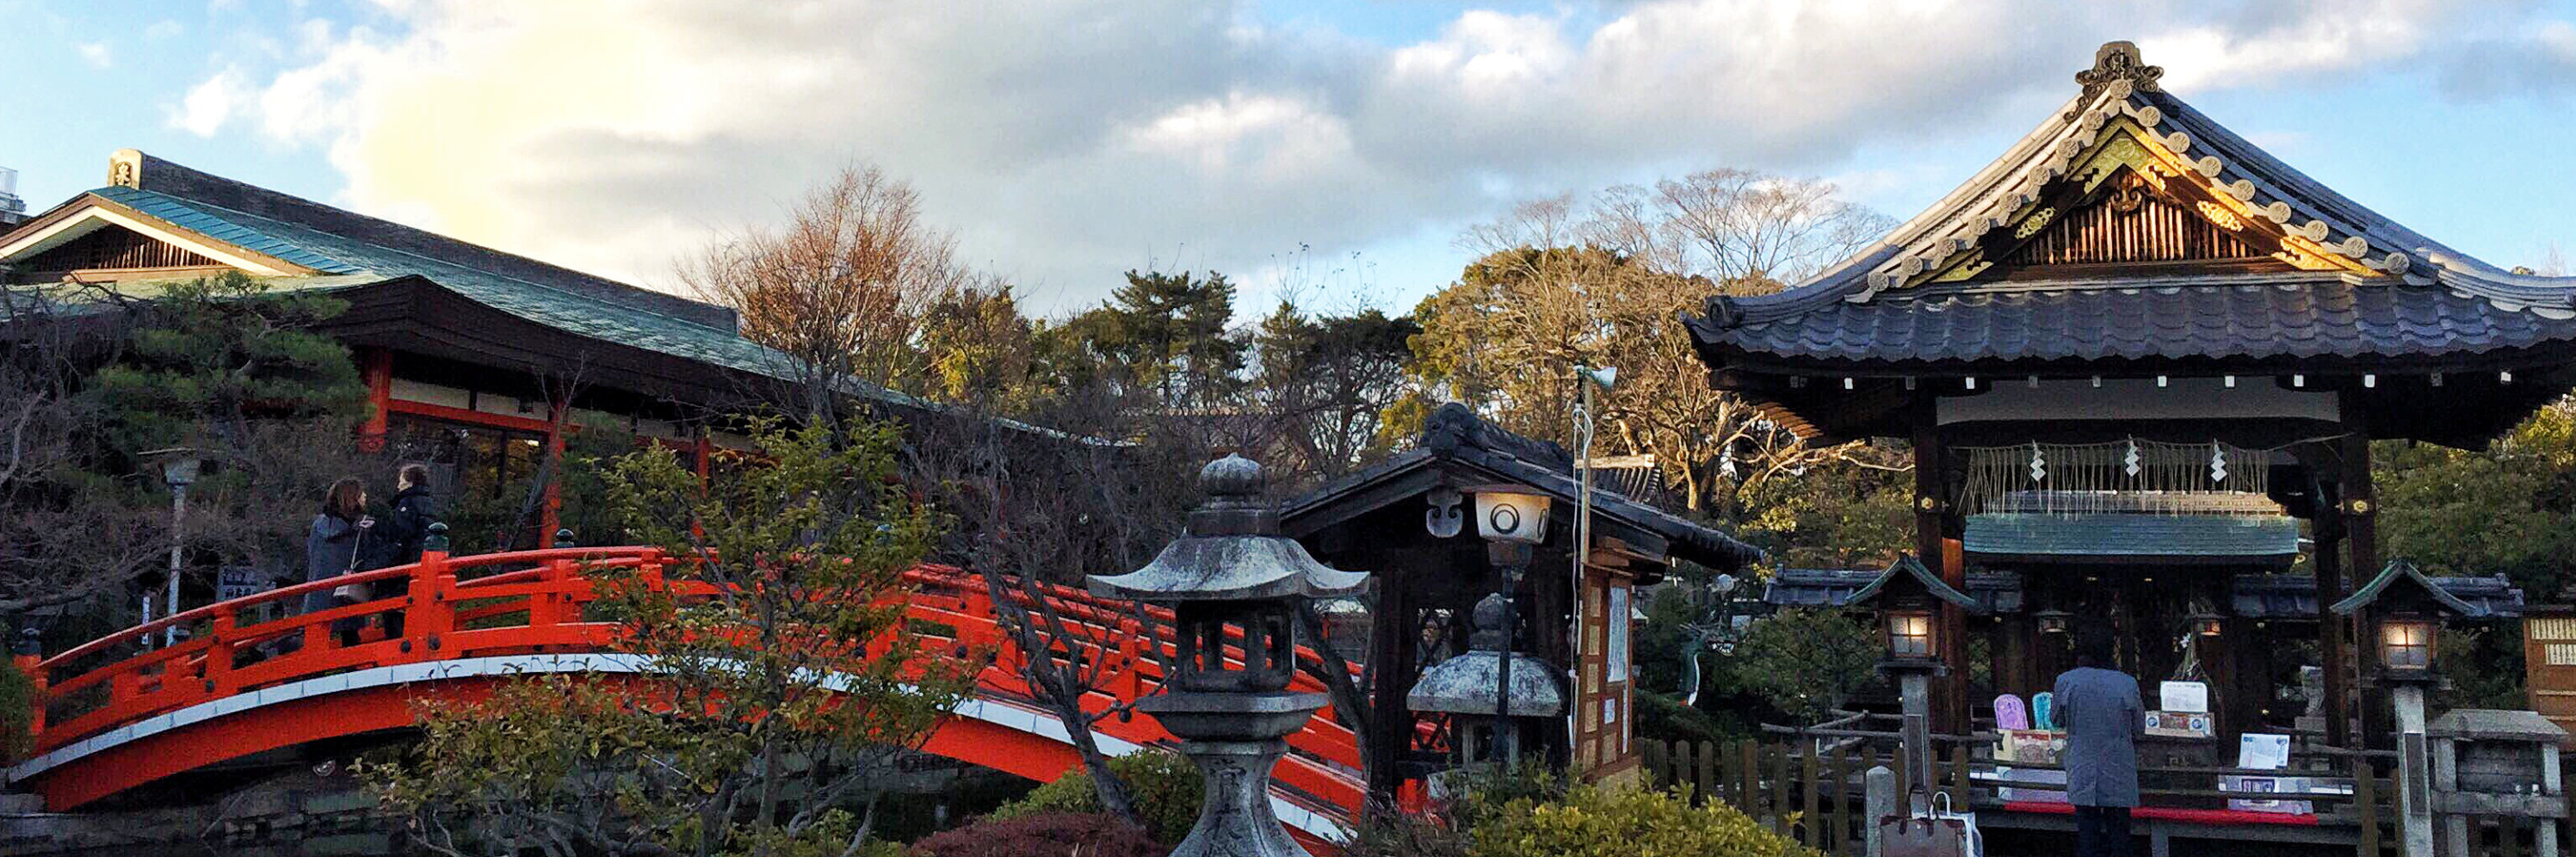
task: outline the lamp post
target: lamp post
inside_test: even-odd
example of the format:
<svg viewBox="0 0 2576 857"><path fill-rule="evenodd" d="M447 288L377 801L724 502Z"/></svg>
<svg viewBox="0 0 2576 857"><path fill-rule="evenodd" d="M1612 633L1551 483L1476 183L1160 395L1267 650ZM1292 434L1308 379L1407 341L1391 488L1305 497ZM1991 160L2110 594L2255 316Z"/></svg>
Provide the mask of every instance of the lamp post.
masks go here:
<svg viewBox="0 0 2576 857"><path fill-rule="evenodd" d="M1880 668L1898 679L1902 712L1901 740L1913 781L1911 787L1929 792L1932 759L1929 728L1929 678L1946 671L1937 654L1941 651L1938 635L1939 625L1928 605L1894 605L1885 611L1883 620L1887 655Z"/></svg>
<svg viewBox="0 0 2576 857"><path fill-rule="evenodd" d="M184 527L187 489L199 477L203 460L194 448L177 447L143 452L144 459L156 466L165 485L170 489L172 498L172 534L168 560L166 616L174 616L179 612L180 586L185 544ZM163 646L176 643L178 629L175 624L164 630ZM144 601L144 622L152 621L149 596Z"/></svg>
<svg viewBox="0 0 2576 857"><path fill-rule="evenodd" d="M1579 394L1574 417L1575 463L1579 488L1573 532L1574 539L1569 586L1570 619L1565 651L1580 653L1583 640L1584 616L1580 607L1589 552L1593 483L1591 463L1597 416L1594 398L1596 390L1607 391L1615 385L1618 373L1616 367L1593 367L1578 365L1576 369ZM1566 717L1566 729L1570 741L1576 732L1576 712L1569 708ZM1580 663L1579 653L1567 667L1566 675L1569 685L1579 684L1580 678L1574 674L1575 665Z"/></svg>
<svg viewBox="0 0 2576 857"><path fill-rule="evenodd" d="M1178 652L1165 694L1140 701L1137 705L1183 742L1179 748L1204 772L1205 792L1196 826L1171 853L1175 857L1302 857L1305 852L1285 833L1272 811L1267 786L1272 768L1286 749L1285 737L1301 729L1326 702L1325 695L1285 691L1296 670L1295 613L1301 600L1355 593L1367 584L1367 575L1336 570L1315 561L1303 546L1279 533L1279 512L1262 499L1265 482L1260 465L1235 455L1205 465L1198 480L1207 499L1191 513L1186 531L1145 567L1120 576L1090 576L1087 586L1094 594L1172 604ZM1241 659L1230 661L1225 650L1229 635L1241 637Z"/></svg>
<svg viewBox="0 0 2576 857"><path fill-rule="evenodd" d="M2406 774L2400 795L2401 827L2408 855L2434 854L2432 809L2427 792L2431 770L2427 737L2426 691L2440 681L2435 671L2435 618L2422 613L2402 610L2379 618L2379 651L2383 681L2390 687L2392 707L2400 739L2400 764Z"/></svg>
<svg viewBox="0 0 2576 857"><path fill-rule="evenodd" d="M1543 540L1552 498L1520 486L1502 485L1474 489L1473 502L1482 537L1487 540L1489 561L1501 574L1500 660L1496 679L1498 697L1493 708L1496 757L1517 760L1518 733L1507 709L1511 691L1512 643L1517 637L1517 590L1531 560L1533 546ZM1571 612L1580 617L1579 591Z"/></svg>

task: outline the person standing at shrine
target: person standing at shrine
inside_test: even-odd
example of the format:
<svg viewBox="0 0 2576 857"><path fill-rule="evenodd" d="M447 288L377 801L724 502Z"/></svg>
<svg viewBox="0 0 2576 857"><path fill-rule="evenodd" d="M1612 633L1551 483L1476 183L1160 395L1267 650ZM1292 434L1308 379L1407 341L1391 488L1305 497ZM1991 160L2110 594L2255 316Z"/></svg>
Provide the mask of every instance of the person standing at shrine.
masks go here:
<svg viewBox="0 0 2576 857"><path fill-rule="evenodd" d="M2077 637L2077 667L2058 676L2053 692L2054 717L2068 733L2062 764L2067 775L2067 794L2077 816L2077 857L2126 857L2130 852L2130 812L2139 802L2136 742L2144 730L2144 710L2137 680L2115 669L2112 639L2100 623L2087 623Z"/></svg>

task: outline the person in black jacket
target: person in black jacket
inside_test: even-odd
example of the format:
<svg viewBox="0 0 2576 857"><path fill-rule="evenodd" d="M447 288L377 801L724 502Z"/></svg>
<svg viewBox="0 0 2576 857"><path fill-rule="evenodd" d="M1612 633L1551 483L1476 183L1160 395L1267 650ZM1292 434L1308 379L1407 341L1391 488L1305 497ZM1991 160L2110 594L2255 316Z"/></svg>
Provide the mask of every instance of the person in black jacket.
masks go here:
<svg viewBox="0 0 2576 857"><path fill-rule="evenodd" d="M438 520L435 502L428 489L428 469L423 465L411 462L398 468L396 479L397 490L391 501L390 514L368 533L377 548L368 561L368 568L385 568L416 563L420 560L429 526ZM373 599L401 598L409 586L406 579L397 578L373 582L370 594ZM404 630L404 614L398 610L381 614L386 637L400 637Z"/></svg>

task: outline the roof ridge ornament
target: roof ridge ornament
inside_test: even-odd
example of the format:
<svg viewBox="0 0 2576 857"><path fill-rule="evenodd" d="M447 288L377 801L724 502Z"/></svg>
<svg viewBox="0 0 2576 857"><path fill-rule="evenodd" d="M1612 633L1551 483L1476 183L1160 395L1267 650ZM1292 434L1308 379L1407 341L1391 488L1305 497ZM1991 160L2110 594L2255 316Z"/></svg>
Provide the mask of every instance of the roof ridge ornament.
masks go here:
<svg viewBox="0 0 2576 857"><path fill-rule="evenodd" d="M2099 93L2124 80L2136 91L2161 92L2158 80L2164 72L2163 67L2144 64L2137 45L2128 41L2114 41L2102 45L2097 51L2094 67L2075 74L2075 80L2084 87L2077 108L2065 115L2071 122L2081 113L2083 106L2089 105Z"/></svg>

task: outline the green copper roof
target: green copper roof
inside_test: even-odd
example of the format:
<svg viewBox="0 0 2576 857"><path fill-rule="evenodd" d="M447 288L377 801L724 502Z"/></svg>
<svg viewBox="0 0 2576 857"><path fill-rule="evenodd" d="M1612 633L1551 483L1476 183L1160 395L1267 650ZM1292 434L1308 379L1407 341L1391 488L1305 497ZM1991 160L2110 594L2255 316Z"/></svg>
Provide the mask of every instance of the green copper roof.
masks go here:
<svg viewBox="0 0 2576 857"><path fill-rule="evenodd" d="M407 276L420 276L485 305L574 335L622 344L759 375L780 376L787 371L782 356L729 331L622 302L607 300L535 281L435 258L364 240L149 190L107 186L91 193L186 230L332 275L374 275L376 281ZM352 285L352 277L333 276L329 285ZM319 278L305 287L326 287Z"/></svg>
<svg viewBox="0 0 2576 857"><path fill-rule="evenodd" d="M2090 556L2253 557L2287 559L2297 555L2299 531L2297 520L2281 515L2254 515L2110 513L2105 514L1987 513L1967 517L1962 549L1975 554L2022 556Z"/></svg>

